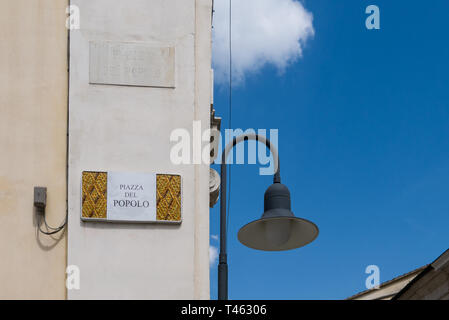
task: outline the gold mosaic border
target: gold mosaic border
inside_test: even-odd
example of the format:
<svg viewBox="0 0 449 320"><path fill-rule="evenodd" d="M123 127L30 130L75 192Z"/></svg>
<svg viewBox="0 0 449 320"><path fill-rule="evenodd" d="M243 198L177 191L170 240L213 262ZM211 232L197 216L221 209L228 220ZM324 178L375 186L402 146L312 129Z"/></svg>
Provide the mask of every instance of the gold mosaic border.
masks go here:
<svg viewBox="0 0 449 320"><path fill-rule="evenodd" d="M156 201L156 217L157 221L181 221L181 175L157 174L156 177L156 188L157 192Z"/></svg>
<svg viewBox="0 0 449 320"><path fill-rule="evenodd" d="M82 218L103 219L107 219L107 172L86 172L86 171L82 173Z"/></svg>

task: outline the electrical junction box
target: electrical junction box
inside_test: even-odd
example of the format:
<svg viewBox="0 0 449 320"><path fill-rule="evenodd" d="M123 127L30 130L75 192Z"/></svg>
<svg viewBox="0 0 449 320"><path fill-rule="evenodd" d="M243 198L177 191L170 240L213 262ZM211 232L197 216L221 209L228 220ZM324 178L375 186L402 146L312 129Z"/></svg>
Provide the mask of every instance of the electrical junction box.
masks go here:
<svg viewBox="0 0 449 320"><path fill-rule="evenodd" d="M34 187L34 206L38 208L42 209L46 207L47 189L46 187Z"/></svg>

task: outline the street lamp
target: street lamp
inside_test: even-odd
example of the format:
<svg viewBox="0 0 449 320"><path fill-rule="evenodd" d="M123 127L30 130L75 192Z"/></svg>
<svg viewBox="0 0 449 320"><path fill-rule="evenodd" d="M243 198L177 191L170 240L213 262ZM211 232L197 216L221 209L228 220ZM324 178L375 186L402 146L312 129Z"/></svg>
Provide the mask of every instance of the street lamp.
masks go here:
<svg viewBox="0 0 449 320"><path fill-rule="evenodd" d="M250 248L267 251L281 251L295 249L306 245L314 240L318 236L319 230L315 224L307 220L295 217L291 209L291 204L290 193L287 187L281 183L280 174L279 157L276 149L267 138L256 134L250 134L237 136L226 146L222 156L221 169L220 223L220 249L218 271L218 300L228 300L228 272L226 242L226 189L227 185L226 174L227 169L226 158L233 147L244 140L255 140L264 143L273 155L275 173L273 183L266 191L264 197L264 212L261 218L249 223L241 228L238 233L238 239L244 245Z"/></svg>

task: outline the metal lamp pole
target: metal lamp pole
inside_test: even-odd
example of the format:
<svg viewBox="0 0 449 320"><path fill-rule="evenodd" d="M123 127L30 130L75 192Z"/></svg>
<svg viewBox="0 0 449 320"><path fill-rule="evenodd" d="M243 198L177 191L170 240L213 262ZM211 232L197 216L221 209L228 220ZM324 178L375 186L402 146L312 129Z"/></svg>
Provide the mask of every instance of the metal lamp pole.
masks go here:
<svg viewBox="0 0 449 320"><path fill-rule="evenodd" d="M274 183L280 183L280 173L278 153L275 147L271 145L270 141L266 137L255 134L251 134L247 135L242 135L234 138L233 141L226 146L222 156L221 168L220 213L220 247L218 271L218 300L228 300L228 268L227 259L226 236L226 202L227 180L227 168L226 159L232 148L240 142L247 140L254 140L263 142L272 153L273 154L275 174L274 179Z"/></svg>

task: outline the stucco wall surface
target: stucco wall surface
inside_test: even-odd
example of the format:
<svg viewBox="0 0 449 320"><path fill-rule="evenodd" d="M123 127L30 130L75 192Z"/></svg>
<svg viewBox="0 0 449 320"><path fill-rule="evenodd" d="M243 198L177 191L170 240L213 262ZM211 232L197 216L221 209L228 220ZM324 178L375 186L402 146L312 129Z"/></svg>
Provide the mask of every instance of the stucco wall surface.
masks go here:
<svg viewBox="0 0 449 320"><path fill-rule="evenodd" d="M192 132L193 120L200 120L204 130L209 126L211 79L211 0L127 0L74 0L71 4L80 7L80 30L72 30L70 36L69 151L69 203L68 264L79 266L81 274L80 290L68 290L68 299L209 299L209 267L208 263L209 229L208 188L209 166L205 164L174 165L170 160L170 133L177 128L184 128ZM80 221L81 189L81 175L83 170L130 172L147 172L181 174L183 183L183 222L179 225L100 223ZM175 88L166 88L96 84L89 84L89 44L94 41L138 43L158 47L175 47Z"/></svg>
<svg viewBox="0 0 449 320"><path fill-rule="evenodd" d="M66 145L67 123L67 33L65 26L67 0L1 0L0 5L0 218L0 299L64 299L66 294L65 286L66 242L65 234L49 237L36 232L36 221L33 211L33 186L44 186L48 188L47 219L50 225L57 226L64 220L66 212Z"/></svg>

